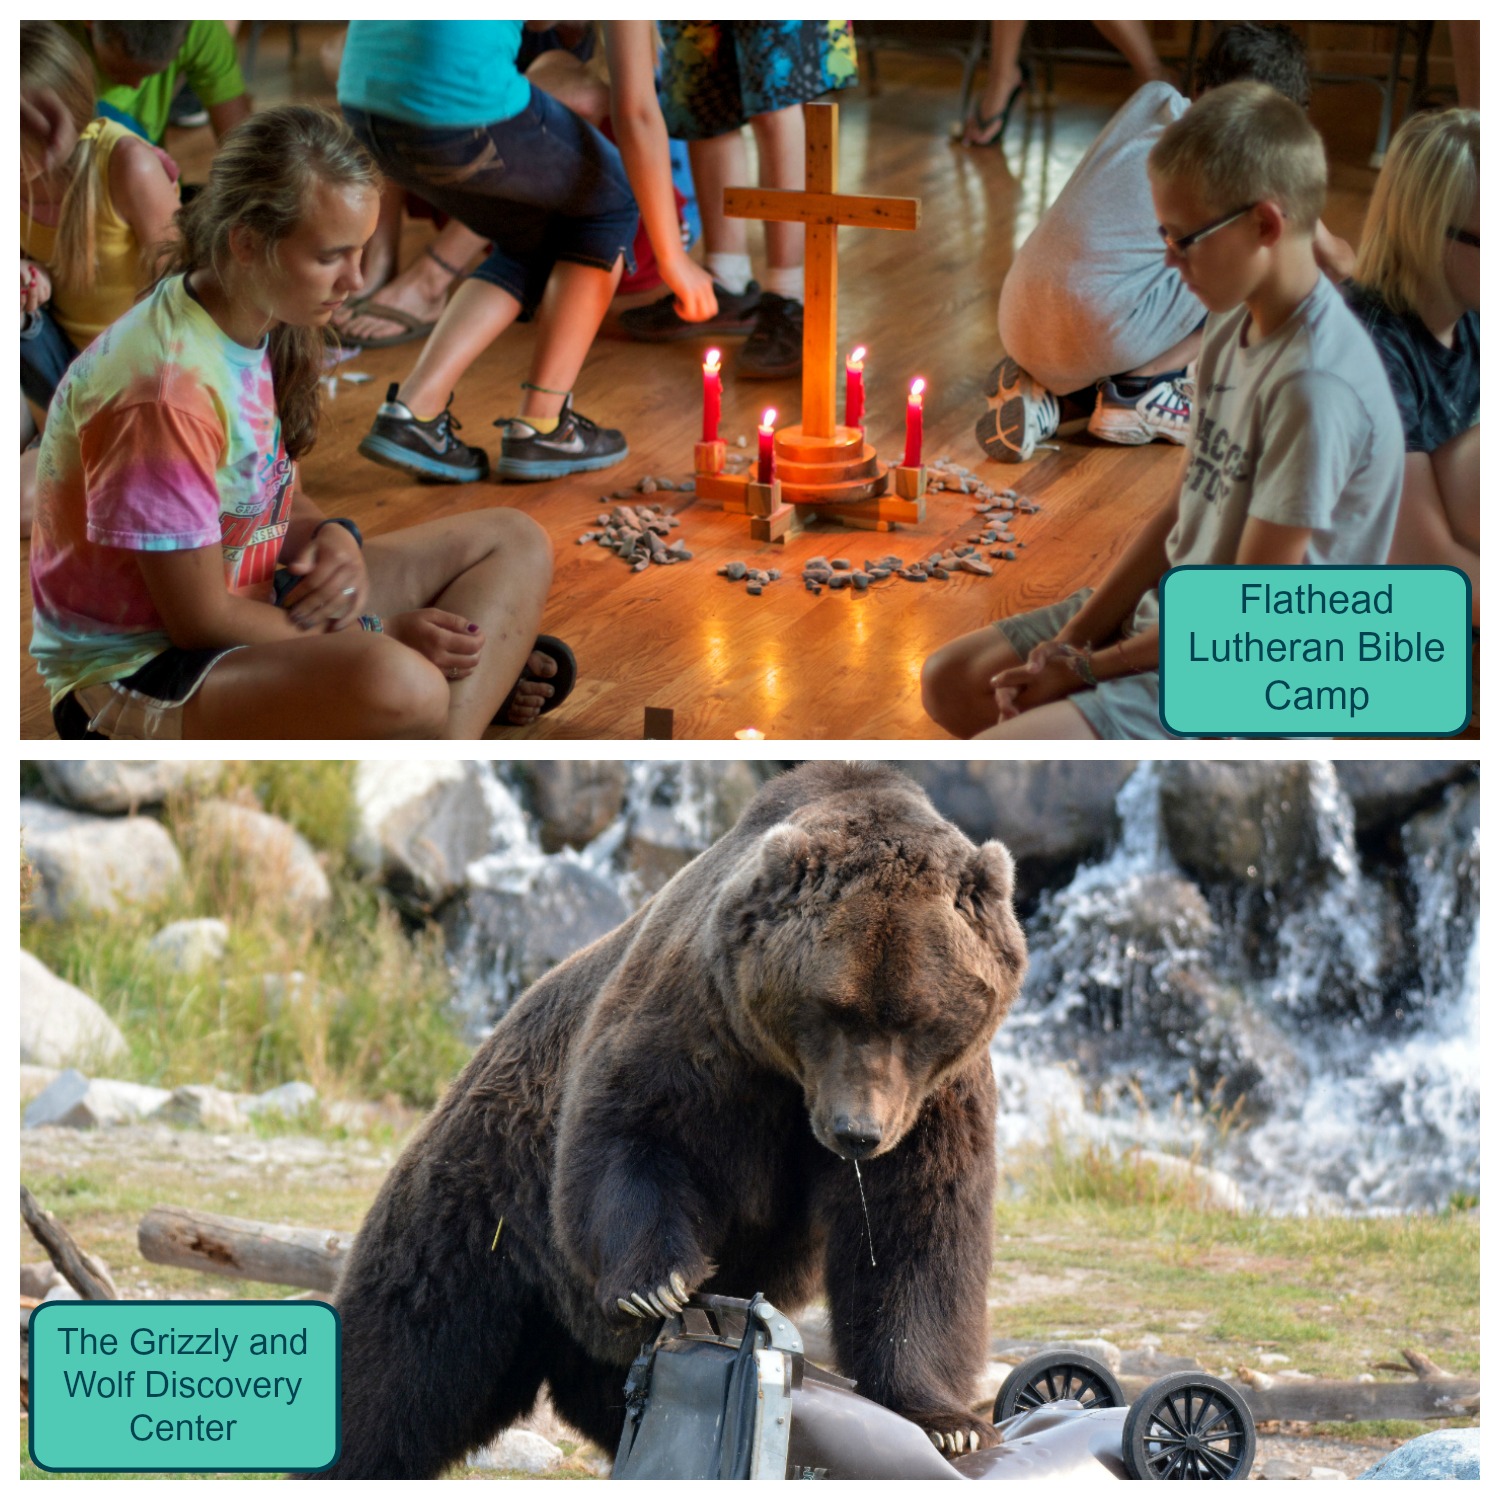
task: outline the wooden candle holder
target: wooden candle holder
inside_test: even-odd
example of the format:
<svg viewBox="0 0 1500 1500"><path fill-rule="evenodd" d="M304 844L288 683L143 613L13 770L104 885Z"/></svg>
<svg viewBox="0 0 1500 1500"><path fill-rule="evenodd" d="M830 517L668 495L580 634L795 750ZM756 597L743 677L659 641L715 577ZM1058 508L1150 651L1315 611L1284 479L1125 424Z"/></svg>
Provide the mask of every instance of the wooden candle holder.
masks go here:
<svg viewBox="0 0 1500 1500"><path fill-rule="evenodd" d="M897 465L892 467L891 472L894 478L894 486L896 494L904 499L913 500L921 499L925 494L927 482L927 475L925 466L910 467Z"/></svg>
<svg viewBox="0 0 1500 1500"><path fill-rule="evenodd" d="M772 516L782 505L782 493L780 481L774 480L766 485L750 479L746 486L746 496L747 508L750 515L764 518Z"/></svg>
<svg viewBox="0 0 1500 1500"><path fill-rule="evenodd" d="M725 469L727 449L723 439L696 443L694 450L694 471L699 474L721 474Z"/></svg>

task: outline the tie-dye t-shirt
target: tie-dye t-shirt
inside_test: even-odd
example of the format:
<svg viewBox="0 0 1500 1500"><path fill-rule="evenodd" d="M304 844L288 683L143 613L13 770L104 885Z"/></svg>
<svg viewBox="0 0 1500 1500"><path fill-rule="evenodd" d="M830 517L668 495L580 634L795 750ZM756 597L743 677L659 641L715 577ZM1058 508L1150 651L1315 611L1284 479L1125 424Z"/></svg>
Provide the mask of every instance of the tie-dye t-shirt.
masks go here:
<svg viewBox="0 0 1500 1500"><path fill-rule="evenodd" d="M183 277L167 280L99 337L70 367L54 397L38 459L36 513L29 553L34 622L31 649L55 703L72 688L125 677L172 644L136 560L136 553L222 547L227 587L236 593L271 601L274 570L291 514L293 466L283 447L267 348L247 348L230 339L186 288Z"/></svg>

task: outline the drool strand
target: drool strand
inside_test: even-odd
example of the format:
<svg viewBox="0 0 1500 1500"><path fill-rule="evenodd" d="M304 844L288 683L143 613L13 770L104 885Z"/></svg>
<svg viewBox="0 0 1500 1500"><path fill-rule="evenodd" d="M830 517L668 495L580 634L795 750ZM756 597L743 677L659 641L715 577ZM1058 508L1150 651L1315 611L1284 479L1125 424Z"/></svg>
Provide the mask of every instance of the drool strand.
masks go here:
<svg viewBox="0 0 1500 1500"><path fill-rule="evenodd" d="M867 1236L870 1252L870 1261L872 1268L877 1265L873 1250L873 1235L858 1160L852 1162L859 1188L860 1196L866 1222Z"/></svg>

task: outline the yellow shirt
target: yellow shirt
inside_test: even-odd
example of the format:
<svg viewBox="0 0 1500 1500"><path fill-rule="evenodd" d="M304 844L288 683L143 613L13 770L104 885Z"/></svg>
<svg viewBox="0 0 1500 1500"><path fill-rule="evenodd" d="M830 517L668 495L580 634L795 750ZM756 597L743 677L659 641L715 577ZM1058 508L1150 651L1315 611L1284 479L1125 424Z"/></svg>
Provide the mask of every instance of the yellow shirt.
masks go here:
<svg viewBox="0 0 1500 1500"><path fill-rule="evenodd" d="M61 284L52 268L57 229L31 218L21 206L21 247L26 256L48 267L53 280L52 314L77 349L81 350L133 305L145 275L141 257L142 249L132 229L114 206L109 189L111 157L120 140L134 134L114 121L101 118L91 122L80 138L95 142L90 169L97 173L95 231L96 271L92 284L86 288Z"/></svg>

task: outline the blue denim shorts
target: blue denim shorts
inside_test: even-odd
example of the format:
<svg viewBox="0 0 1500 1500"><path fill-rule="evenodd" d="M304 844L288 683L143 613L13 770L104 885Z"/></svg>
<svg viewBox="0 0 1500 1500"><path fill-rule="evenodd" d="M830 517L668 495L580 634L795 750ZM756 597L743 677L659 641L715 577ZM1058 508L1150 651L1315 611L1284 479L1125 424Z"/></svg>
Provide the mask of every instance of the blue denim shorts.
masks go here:
<svg viewBox="0 0 1500 1500"><path fill-rule="evenodd" d="M599 131L532 85L528 106L514 117L485 126L447 127L421 126L343 105L345 120L388 177L489 240L494 248L473 274L511 293L529 317L539 303L554 265L560 260L608 270L623 254L627 271L635 269L631 250L638 224L637 208L619 152Z"/></svg>
<svg viewBox="0 0 1500 1500"><path fill-rule="evenodd" d="M23 324L20 335L21 363L20 383L23 394L40 409L45 411L63 375L78 353L46 306L35 311Z"/></svg>

